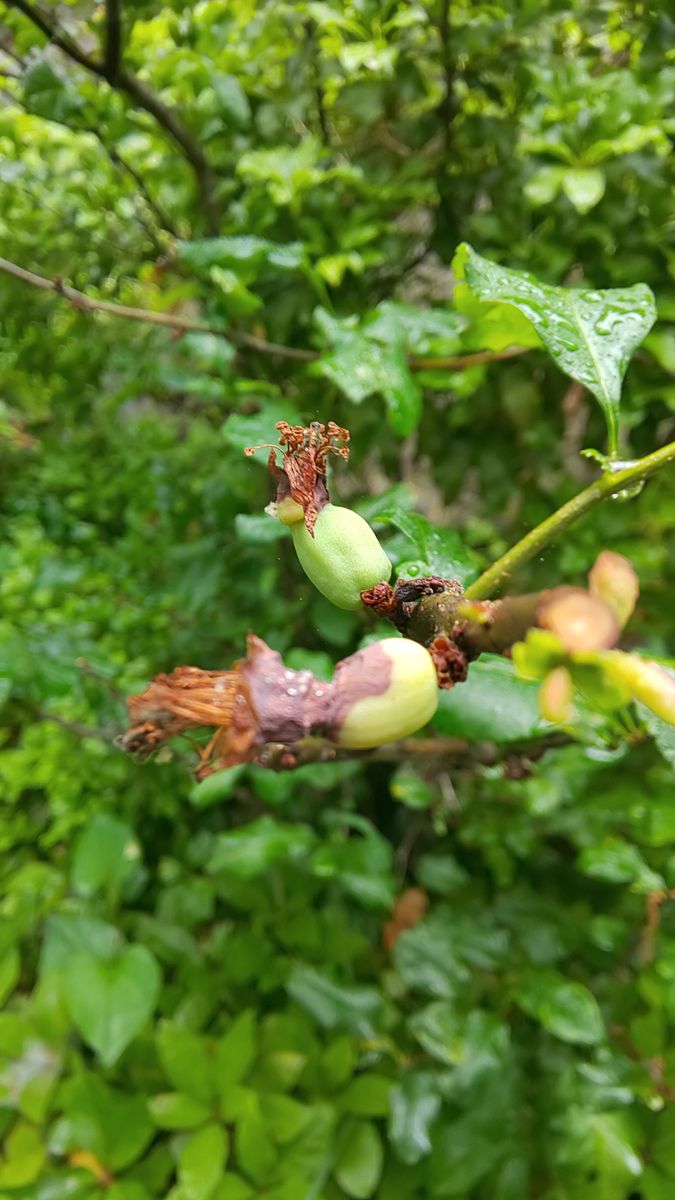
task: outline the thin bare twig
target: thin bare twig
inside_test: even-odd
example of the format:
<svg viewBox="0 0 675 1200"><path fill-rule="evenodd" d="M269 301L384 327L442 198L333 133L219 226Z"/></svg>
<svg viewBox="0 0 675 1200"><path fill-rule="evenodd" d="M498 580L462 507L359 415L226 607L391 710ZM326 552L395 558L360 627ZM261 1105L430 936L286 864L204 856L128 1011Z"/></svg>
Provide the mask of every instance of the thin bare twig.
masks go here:
<svg viewBox="0 0 675 1200"><path fill-rule="evenodd" d="M121 59L122 31L120 0L105 0L106 22L105 54L103 67L106 79L114 87L117 83Z"/></svg>
<svg viewBox="0 0 675 1200"><path fill-rule="evenodd" d="M43 9L34 6L26 0L4 0L6 5L19 11L39 29L50 42L83 68L129 96L136 105L150 114L181 150L194 172L209 232L215 234L220 227L215 194L215 175L206 158L199 142L191 133L176 113L145 83L120 62L121 32L113 28L120 15L114 0L106 2L106 13L113 18L112 49L106 48L106 56L101 62L89 55L55 23ZM112 75L107 71L112 64Z"/></svg>
<svg viewBox="0 0 675 1200"><path fill-rule="evenodd" d="M158 312L119 304L89 296L71 287L60 280L51 280L0 257L0 269L24 282L43 290L54 292L67 300L77 309L86 313L99 311L115 317L137 320L186 332L206 332L226 339L239 346L253 351L294 361L309 363L321 358L320 352L279 344L251 334L228 327L216 328L207 323L169 313ZM473 366L512 357L517 353L524 353L523 348L515 347L507 351L494 352L486 351L440 359L409 358L411 370L435 369L462 370Z"/></svg>

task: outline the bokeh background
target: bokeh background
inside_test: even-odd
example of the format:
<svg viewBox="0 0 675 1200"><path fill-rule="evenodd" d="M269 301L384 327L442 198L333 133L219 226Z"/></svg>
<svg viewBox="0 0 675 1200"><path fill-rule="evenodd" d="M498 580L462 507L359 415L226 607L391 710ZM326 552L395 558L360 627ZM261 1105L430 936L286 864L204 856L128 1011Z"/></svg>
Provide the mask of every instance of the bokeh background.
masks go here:
<svg viewBox="0 0 675 1200"><path fill-rule="evenodd" d="M486 660L442 704L432 730L442 749L309 767L284 776L241 767L194 785L187 743L142 766L114 749L128 694L177 664L222 667L241 654L248 629L320 675L379 629L363 615L335 611L304 580L283 531L262 514L271 492L263 461L244 458L243 446L273 440L276 420L334 419L352 429L352 462L334 471L334 496L374 519L394 562L424 570L439 553L461 553L481 568L598 473L579 450L605 446L602 413L540 350L490 362L512 340L507 327L477 337L453 303L452 254L464 239L485 256L554 284L653 287L661 318L629 370L622 405L626 459L674 438L673 23L664 4L373 0L22 3L0 4L0 249L5 259L93 297L230 330L231 338L83 312L55 293L0 274L0 837L3 897L0 936L0 1195L35 1200L339 1200L344 1197L396 1200L671 1200L675 1190L675 909L675 801L671 762L635 727L611 742L590 724L578 741L541 749L536 693L502 661ZM643 586L628 642L663 656L673 653L675 479L665 471L634 500L600 507L512 581L515 590L579 581L606 545L631 557ZM483 350L489 361L411 372L407 355L458 359ZM314 361L272 352L268 343L319 353Z"/></svg>

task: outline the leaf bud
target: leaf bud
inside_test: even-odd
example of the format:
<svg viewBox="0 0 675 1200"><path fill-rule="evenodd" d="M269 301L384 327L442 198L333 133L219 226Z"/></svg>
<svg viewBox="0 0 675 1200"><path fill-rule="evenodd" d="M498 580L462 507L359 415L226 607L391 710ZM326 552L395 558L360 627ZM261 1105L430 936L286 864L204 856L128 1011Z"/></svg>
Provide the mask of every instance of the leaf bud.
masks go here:
<svg viewBox="0 0 675 1200"><path fill-rule="evenodd" d="M603 657L603 666L606 673L614 682L627 688L634 699L642 703L658 716L671 725L675 725L675 678L658 664L641 658L637 655L616 651Z"/></svg>
<svg viewBox="0 0 675 1200"><path fill-rule="evenodd" d="M372 529L363 518L351 510L328 503L319 513L312 534L301 520L291 524L291 531L296 552L301 565L310 580L323 595L340 609L355 610L361 606L361 593L389 580L393 567Z"/></svg>
<svg viewBox="0 0 675 1200"><path fill-rule="evenodd" d="M389 638L370 645L338 664L334 677L335 702L333 738L339 746L351 749L369 749L408 736L421 728L434 716L438 703L438 684L436 670L429 652L419 643L403 638Z"/></svg>
<svg viewBox="0 0 675 1200"><path fill-rule="evenodd" d="M634 610L639 594L639 582L635 571L629 560L622 555L605 549L598 557L588 576L590 593L605 602L612 609L622 629L626 625Z"/></svg>
<svg viewBox="0 0 675 1200"><path fill-rule="evenodd" d="M538 613L538 625L556 635L569 654L588 652L613 647L619 639L620 629L613 609L602 599L578 588L557 588L551 594L550 599L540 606Z"/></svg>
<svg viewBox="0 0 675 1200"><path fill-rule="evenodd" d="M539 691L539 708L542 716L547 720L554 723L563 724L569 721L572 711L573 682L570 674L566 667L560 665L548 673Z"/></svg>

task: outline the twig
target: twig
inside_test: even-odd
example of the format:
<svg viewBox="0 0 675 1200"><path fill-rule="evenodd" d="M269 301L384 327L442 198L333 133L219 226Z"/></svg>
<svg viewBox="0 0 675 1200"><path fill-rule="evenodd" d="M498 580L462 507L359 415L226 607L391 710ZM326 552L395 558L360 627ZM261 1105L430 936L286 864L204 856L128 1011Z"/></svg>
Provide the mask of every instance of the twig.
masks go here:
<svg viewBox="0 0 675 1200"><path fill-rule="evenodd" d="M104 66L105 77L113 87L117 84L121 58L121 23L120 0L105 0L106 20L106 32Z"/></svg>
<svg viewBox="0 0 675 1200"><path fill-rule="evenodd" d="M43 290L54 292L66 299L77 309L86 313L99 311L115 317L137 320L174 329L183 332L206 332L226 339L239 346L258 352L300 362L314 362L322 356L320 352L275 343L254 335L230 328L215 328L205 322L197 321L174 314L158 312L118 304L89 296L60 281L55 281L39 275L0 257L0 269L20 280ZM512 357L517 353L525 353L524 349L515 346L509 350L497 352L484 351L473 354L437 359L427 359L412 356L409 361L412 370L435 369L463 370L471 366Z"/></svg>
<svg viewBox="0 0 675 1200"><path fill-rule="evenodd" d="M116 50L114 31L110 55L107 45L105 60L98 61L87 54L51 20L47 13L24 0L4 0L7 5L18 10L40 30L48 40L86 70L126 94L141 108L148 112L179 147L194 172L209 232L215 235L220 227L215 195L215 177L199 142L182 122L176 113L145 83L119 62L119 45ZM107 15L119 18L115 0L106 0ZM112 76L107 72L112 59L112 50L117 54Z"/></svg>
<svg viewBox="0 0 675 1200"><path fill-rule="evenodd" d="M574 497L532 530L487 569L466 591L466 596L473 599L487 599L522 565L559 537L565 530L598 503L636 484L641 484L655 473L675 460L675 442L671 442L621 470L604 472L603 476Z"/></svg>
<svg viewBox="0 0 675 1200"><path fill-rule="evenodd" d="M65 298L78 310L87 313L100 311L116 317L133 319L186 332L194 331L211 333L248 348L269 354L301 361L312 361L318 357L317 353L276 344L230 328L216 329L205 323L169 313L156 312L118 304L88 296L59 280L50 280L0 257L0 270L42 290L51 291Z"/></svg>
<svg viewBox="0 0 675 1200"><path fill-rule="evenodd" d="M432 370L441 369L460 370L487 363L507 360L528 352L528 348L516 346L512 346L500 351L492 351L486 350L464 355L433 358L428 358L413 356L409 357L409 365L412 370Z"/></svg>

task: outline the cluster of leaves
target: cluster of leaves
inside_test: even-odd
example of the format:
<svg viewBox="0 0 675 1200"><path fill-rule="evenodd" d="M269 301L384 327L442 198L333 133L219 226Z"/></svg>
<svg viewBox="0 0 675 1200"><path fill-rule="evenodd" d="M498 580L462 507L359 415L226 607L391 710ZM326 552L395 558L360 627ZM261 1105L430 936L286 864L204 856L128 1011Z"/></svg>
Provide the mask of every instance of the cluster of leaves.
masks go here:
<svg viewBox="0 0 675 1200"><path fill-rule="evenodd" d="M233 330L233 339L83 314L56 297L1 276L0 780L3 893L0 944L0 1195L25 1200L204 1200L456 1197L460 1200L670 1200L675 1184L673 1137L675 979L673 741L634 711L588 707L575 744L555 745L537 707L537 685L516 677L509 661L484 655L461 687L444 694L433 726L445 753L308 767L286 777L240 767L191 786L187 748L143 769L113 749L127 693L180 662L222 667L242 652L247 629L318 675L379 630L362 615L335 611L301 579L283 529L263 515L267 477L241 450L269 440L276 420L336 419L353 430L353 466L335 476L335 495L375 521L399 573L472 577L596 472L577 452L587 445L640 455L672 435L673 383L672 121L667 108L675 66L662 57L673 36L667 13L627 5L458 3L162 3L122 5L123 61L207 157L206 181L165 125L128 90L75 63L10 4L1 8L0 229L16 263L101 297ZM630 557L641 579L642 599L627 636L656 658L672 654L673 480L664 472L633 502L608 502L517 577L518 590L580 580L605 545ZM103 53L109 4L83 16L82 5L42 6L89 56ZM423 901L416 925L382 937L397 899L414 885ZM235 338L239 334L316 352L314 361L279 356ZM611 355L599 350L612 306L630 310ZM660 318L618 392L628 358L654 319L648 292L654 291ZM465 356L516 346L527 352L497 364Z"/></svg>

